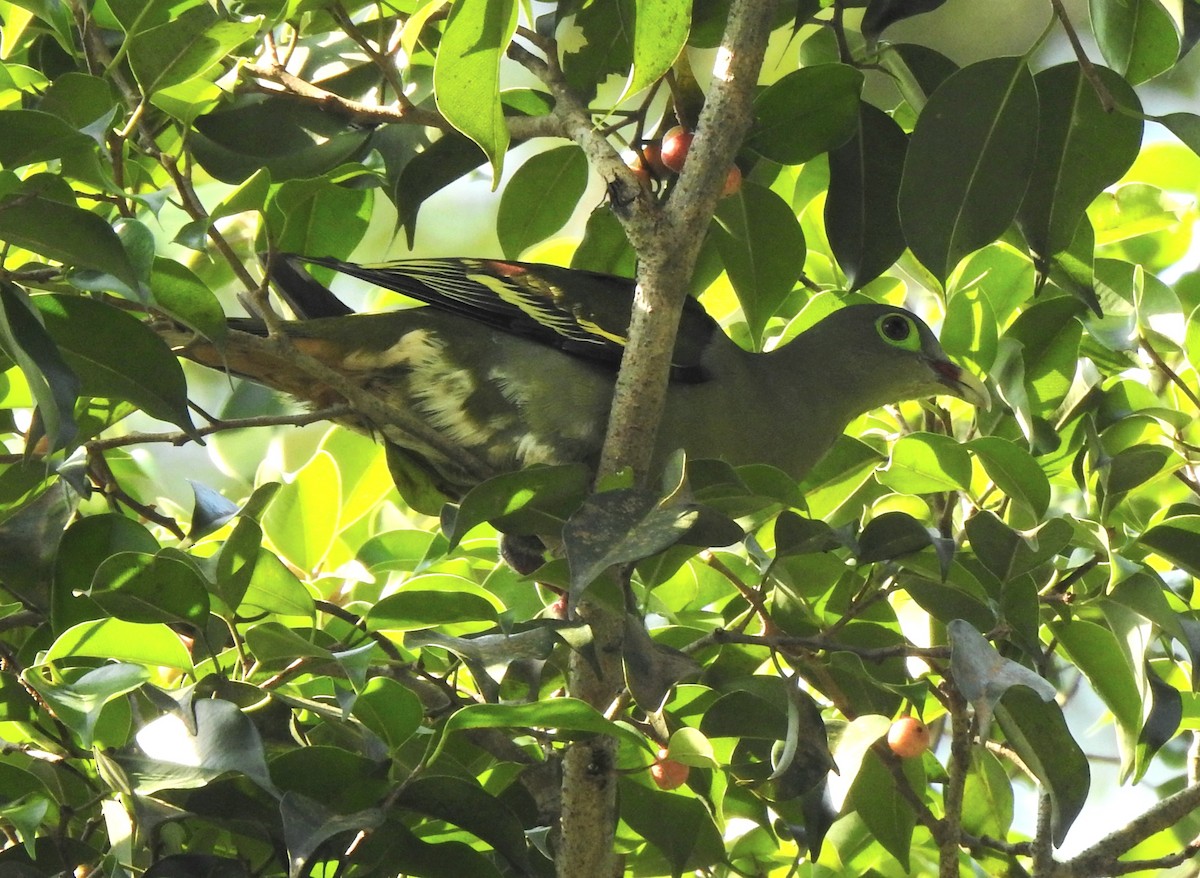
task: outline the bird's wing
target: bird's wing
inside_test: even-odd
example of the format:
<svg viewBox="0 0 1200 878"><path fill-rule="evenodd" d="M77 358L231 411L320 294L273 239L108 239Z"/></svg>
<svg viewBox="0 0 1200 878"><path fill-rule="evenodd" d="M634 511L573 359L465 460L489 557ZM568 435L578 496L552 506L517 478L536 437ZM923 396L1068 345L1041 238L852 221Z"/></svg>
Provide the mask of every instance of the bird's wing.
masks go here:
<svg viewBox="0 0 1200 878"><path fill-rule="evenodd" d="M617 369L627 341L634 290L633 279L587 271L540 264L471 258L420 259L361 265L330 258L287 256L280 260L289 271L271 273L281 285L292 284L303 293L308 285L288 276L289 272L304 274L294 267L298 263L320 265L418 300L436 308L459 315ZM706 380L701 357L720 329L694 298L686 300L673 357L673 379L694 382Z"/></svg>

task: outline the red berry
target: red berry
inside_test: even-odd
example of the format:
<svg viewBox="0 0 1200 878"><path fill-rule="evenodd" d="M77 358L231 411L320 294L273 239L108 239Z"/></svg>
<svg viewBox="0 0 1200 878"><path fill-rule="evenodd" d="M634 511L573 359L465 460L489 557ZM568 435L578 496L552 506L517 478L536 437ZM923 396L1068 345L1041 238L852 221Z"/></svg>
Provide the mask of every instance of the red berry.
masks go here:
<svg viewBox="0 0 1200 878"><path fill-rule="evenodd" d="M635 156L632 160L627 163L627 167L631 170L642 186L647 188L651 185L652 179L651 171L641 157Z"/></svg>
<svg viewBox="0 0 1200 878"><path fill-rule="evenodd" d="M668 752L664 749L659 751L659 757L649 768L650 774L656 786L663 790L673 790L681 786L687 781L690 771L690 767L664 756Z"/></svg>
<svg viewBox="0 0 1200 878"><path fill-rule="evenodd" d="M721 197L725 197L736 193L740 190L742 183L742 173L736 164L731 166L729 170L721 192Z"/></svg>
<svg viewBox="0 0 1200 878"><path fill-rule="evenodd" d="M890 727L887 738L888 747L898 756L902 758L909 758L922 755L930 746L930 735L928 727L914 716L904 716L895 721Z"/></svg>
<svg viewBox="0 0 1200 878"><path fill-rule="evenodd" d="M653 173L661 177L665 175L668 171L662 159L661 148L658 142L650 142L643 145L641 150L641 154L645 164Z"/></svg>
<svg viewBox="0 0 1200 878"><path fill-rule="evenodd" d="M694 134L680 126L676 126L668 131L662 138L661 147L661 161L668 169L677 173L682 170L692 142L694 138Z"/></svg>

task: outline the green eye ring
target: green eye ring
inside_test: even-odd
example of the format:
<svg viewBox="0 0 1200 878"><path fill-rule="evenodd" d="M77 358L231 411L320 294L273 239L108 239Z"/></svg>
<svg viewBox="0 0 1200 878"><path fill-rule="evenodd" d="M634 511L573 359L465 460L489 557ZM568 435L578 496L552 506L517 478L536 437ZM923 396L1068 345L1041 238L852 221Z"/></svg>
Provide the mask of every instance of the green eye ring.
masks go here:
<svg viewBox="0 0 1200 878"><path fill-rule="evenodd" d="M897 312L891 312L878 318L875 325L881 339L888 344L903 350L916 352L920 350L921 344L920 334L913 318L905 314Z"/></svg>

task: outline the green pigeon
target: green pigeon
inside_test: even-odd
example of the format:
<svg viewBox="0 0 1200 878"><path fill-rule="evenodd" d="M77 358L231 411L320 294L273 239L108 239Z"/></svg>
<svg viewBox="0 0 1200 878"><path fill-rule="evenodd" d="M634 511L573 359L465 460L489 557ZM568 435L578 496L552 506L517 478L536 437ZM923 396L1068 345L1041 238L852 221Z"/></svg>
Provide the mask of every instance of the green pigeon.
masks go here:
<svg viewBox="0 0 1200 878"><path fill-rule="evenodd" d="M376 434L408 454L444 493L455 498L488 477L536 464L597 463L605 435L615 378L626 341L635 283L629 278L547 265L474 258L417 259L364 266L334 259L282 255L272 261L268 273L299 319L282 323L291 344L359 386L402 408L413 419L407 423L379 423L350 418L352 425ZM670 382L653 456L656 469L678 448L690 458L719 458L731 464L769 463L798 480L811 470L853 419L877 406L945 394L986 408L991 402L983 382L949 359L926 323L904 308L875 304L850 305L834 312L785 345L767 353L750 353L733 342L693 298L685 304L672 360ZM319 407L344 401L338 391L232 332L222 348L192 344L180 353L216 368L227 368ZM424 302L426 306L357 315L304 270L305 264L325 267ZM261 335L264 327L252 319L231 320L231 328Z"/></svg>

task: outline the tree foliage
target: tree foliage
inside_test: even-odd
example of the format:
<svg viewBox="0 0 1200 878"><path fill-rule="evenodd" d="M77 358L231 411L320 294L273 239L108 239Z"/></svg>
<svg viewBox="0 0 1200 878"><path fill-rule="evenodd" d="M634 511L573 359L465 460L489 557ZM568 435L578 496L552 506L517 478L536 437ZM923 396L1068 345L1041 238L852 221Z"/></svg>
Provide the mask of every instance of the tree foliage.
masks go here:
<svg viewBox="0 0 1200 878"><path fill-rule="evenodd" d="M1015 874L1087 876L1171 869L1195 855L1200 769L1187 751L1200 724L1195 665L1200 654L1199 283L1185 268L1200 189L1200 116L1144 112L1152 87L1186 67L1200 24L1193 0L1096 0L1069 15L1056 0L1023 55L957 63L922 43L890 40L894 24L914 35L934 2L803 0L779 5L753 91L720 73L745 58L766 3L752 0L377 0L0 0L0 437L0 823L6 874L465 876L577 874L565 801L596 805L601 838L633 875ZM703 304L748 348L771 349L847 300L904 302L937 323L945 350L988 377L999 403L979 415L965 405L903 404L863 416L801 485L768 468L688 460L639 480L612 465L594 493L583 467L541 468L492 480L449 505L417 471L364 437L310 415L176 359L181 328L220 346L239 304L271 317L256 254L281 251L373 260L461 222L448 193L466 193L492 217L492 253L632 275L656 296L655 265L678 256ZM1109 837L1059 852L1090 794L1087 693L1117 749L1121 782L1153 787L1162 801ZM530 577L499 562L496 533L558 537L566 549ZM884 743L893 718L916 713L933 731L934 750L901 760ZM651 161L661 134L678 123L699 131L681 176ZM586 770L617 791L607 802L561 764L573 742L598 742ZM619 685L611 700L582 685L581 667ZM732 158L745 183L717 201Z"/></svg>

